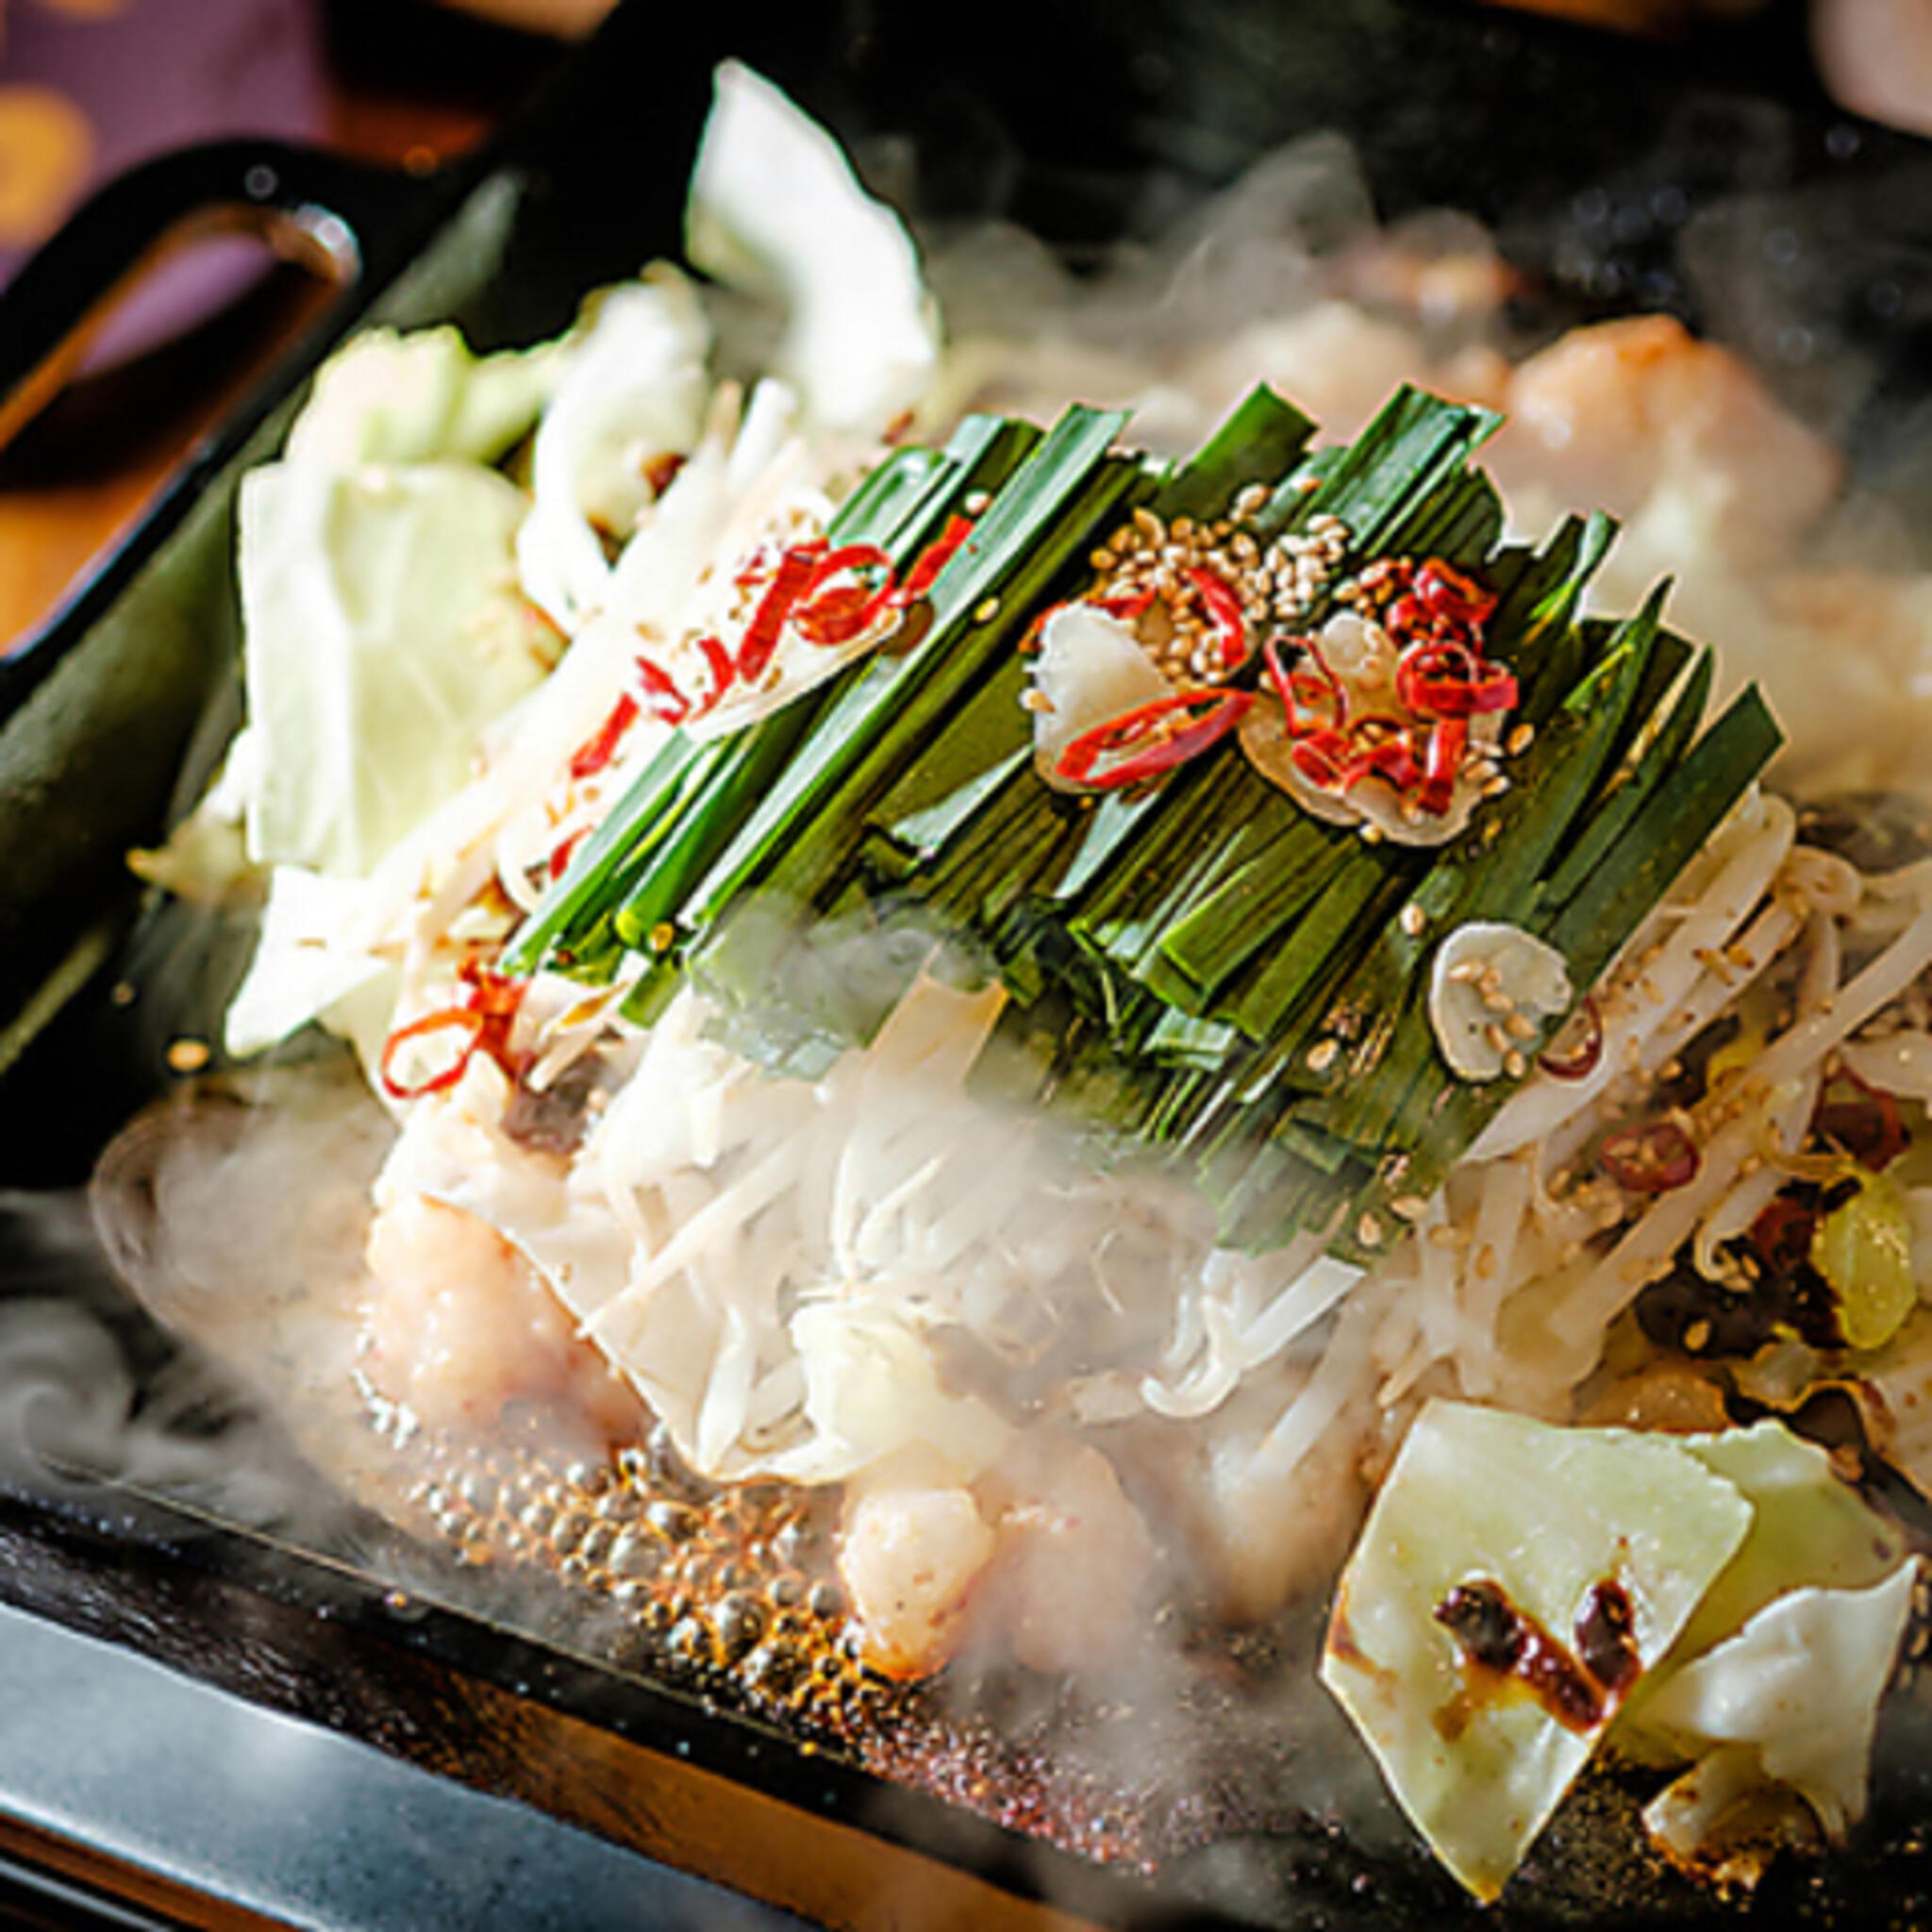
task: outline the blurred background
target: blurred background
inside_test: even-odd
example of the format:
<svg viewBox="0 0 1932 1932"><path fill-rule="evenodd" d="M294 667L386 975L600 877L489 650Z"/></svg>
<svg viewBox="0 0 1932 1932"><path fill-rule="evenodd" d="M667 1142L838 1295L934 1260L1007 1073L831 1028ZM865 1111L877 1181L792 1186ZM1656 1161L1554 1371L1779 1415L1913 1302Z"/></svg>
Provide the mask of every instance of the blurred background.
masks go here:
<svg viewBox="0 0 1932 1932"><path fill-rule="evenodd" d="M96 185L152 156L190 142L245 134L310 142L374 163L425 172L479 143L610 7L608 0L0 0L0 287ZM271 261L265 242L233 236L199 241L144 278L93 343L81 378L0 456L0 649L29 635L93 557L109 547L181 455L249 384L326 291L310 275Z"/></svg>

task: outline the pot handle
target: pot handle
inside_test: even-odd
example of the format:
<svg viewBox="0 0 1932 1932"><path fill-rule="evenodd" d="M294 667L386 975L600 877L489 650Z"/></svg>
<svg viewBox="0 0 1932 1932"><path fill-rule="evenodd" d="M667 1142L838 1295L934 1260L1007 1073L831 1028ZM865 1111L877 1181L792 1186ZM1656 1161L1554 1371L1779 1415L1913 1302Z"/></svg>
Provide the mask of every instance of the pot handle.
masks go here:
<svg viewBox="0 0 1932 1932"><path fill-rule="evenodd" d="M100 325L142 275L172 250L210 235L237 233L259 237L275 256L315 271L341 291L315 329L332 337L358 304L394 275L459 185L460 169L418 177L288 143L251 139L207 143L157 157L102 186L32 258L0 296L0 448L10 441L67 386ZM209 444L193 453L55 613L0 661L0 716L10 710L88 625L183 514L199 483L313 361L314 335L278 364L262 388Z"/></svg>

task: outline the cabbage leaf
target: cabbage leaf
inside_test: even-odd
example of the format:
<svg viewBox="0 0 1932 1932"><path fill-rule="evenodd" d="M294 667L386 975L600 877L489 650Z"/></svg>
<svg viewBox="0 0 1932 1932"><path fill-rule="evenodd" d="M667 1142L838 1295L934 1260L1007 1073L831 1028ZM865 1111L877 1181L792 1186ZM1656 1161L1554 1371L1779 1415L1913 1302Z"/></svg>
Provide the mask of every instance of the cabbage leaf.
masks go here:
<svg viewBox="0 0 1932 1932"><path fill-rule="evenodd" d="M446 325L408 333L377 327L358 336L326 360L318 372L309 399L290 432L287 458L312 468L351 469L366 463L402 464L451 460L494 464L536 424L572 354L568 340L477 358L455 327Z"/></svg>
<svg viewBox="0 0 1932 1932"><path fill-rule="evenodd" d="M256 864L297 864L345 878L364 875L403 835L469 777L481 729L541 681L549 663L549 632L515 591L512 546L525 498L508 480L478 465L449 463L338 473L285 462L253 471L242 482L241 567L249 725L255 741L256 781L246 809L248 853Z"/></svg>
<svg viewBox="0 0 1932 1932"><path fill-rule="evenodd" d="M1445 1864L1479 1897L1493 1898L1598 1744L1660 1764L1696 1760L1651 1807L1649 1824L1666 1849L1686 1862L1708 1851L1704 1840L1740 1817L1784 1824L1800 1798L1832 1838L1860 1814L1877 1705L1892 1669L1917 1571L1901 1536L1834 1474L1828 1456L1774 1422L1712 1435L1676 1437L1573 1428L1437 1400L1416 1419L1341 1580L1322 1674L1369 1743L1396 1796ZM1630 1598L1640 1676L1589 1730L1565 1723L1513 1681L1477 1683L1438 1612L1451 1590L1487 1578L1557 1641L1568 1645L1592 1583L1615 1579Z"/></svg>
<svg viewBox="0 0 1932 1932"><path fill-rule="evenodd" d="M865 193L838 143L769 82L738 62L725 62L716 73L714 105L703 137L687 208L686 253L693 266L742 293L778 303L787 310L786 332L771 366L797 386L812 420L835 432L874 436L922 398L938 364L940 332L913 242L895 213Z"/></svg>
<svg viewBox="0 0 1932 1932"><path fill-rule="evenodd" d="M700 435L709 387L705 365L711 339L703 309L690 282L674 269L658 263L638 282L602 291L588 302L576 331L567 370L536 434L530 461L534 505L517 541L517 555L525 592L571 634L607 600L612 574L601 533L625 539L657 491L649 472L659 458L688 455Z"/></svg>
<svg viewBox="0 0 1932 1932"><path fill-rule="evenodd" d="M1478 1577L1496 1583L1515 1606L1566 1643L1592 1587L1614 1580L1629 1597L1637 1657L1646 1672L1665 1655L1750 1528L1751 1508L1737 1490L1673 1439L1615 1430L1570 1429L1439 1399L1417 1416L1341 1580L1321 1674L1366 1740L1397 1799L1450 1871L1480 1899L1494 1898L1597 1745L1607 1724L1572 1729L1530 1695L1474 1695L1456 1641L1435 1614L1451 1591Z"/></svg>
<svg viewBox="0 0 1932 1932"><path fill-rule="evenodd" d="M1890 1679L1911 1607L1917 1565L1902 1560L1886 1579L1863 1589L1798 1588L1779 1596L1727 1640L1661 1681L1646 1707L1645 1722L1701 1760L1647 1808L1646 1822L1669 1849L1687 1860L1722 1834L1728 1813L1779 1786L1802 1797L1829 1839L1840 1842L1865 1808L1870 1757L1879 1701ZM1725 1803L1711 1802L1720 1788Z"/></svg>

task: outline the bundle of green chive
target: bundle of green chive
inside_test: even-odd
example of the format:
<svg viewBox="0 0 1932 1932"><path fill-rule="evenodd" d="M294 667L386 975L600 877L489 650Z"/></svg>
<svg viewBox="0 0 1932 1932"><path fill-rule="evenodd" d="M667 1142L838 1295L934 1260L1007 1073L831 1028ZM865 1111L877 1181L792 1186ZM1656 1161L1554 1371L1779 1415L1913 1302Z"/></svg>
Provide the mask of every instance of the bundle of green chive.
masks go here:
<svg viewBox="0 0 1932 1932"><path fill-rule="evenodd" d="M1459 1080L1440 1056L1425 1008L1433 948L1466 921L1507 921L1563 953L1574 987L1588 989L1775 751L1780 736L1756 690L1743 691L1702 734L1713 663L1659 624L1660 595L1621 624L1580 615L1581 595L1615 534L1606 518L1569 519L1540 550L1504 543L1497 493L1470 459L1498 418L1406 388L1352 445L1309 450L1312 424L1267 390L1256 391L1195 457L1169 468L1113 449L1124 417L1075 407L1048 434L1018 422L970 418L944 449L898 449L841 507L832 540L879 544L903 570L970 497L991 497L971 536L937 580L919 641L874 654L758 724L701 745L674 733L513 941L505 971L558 970L593 982L641 966L626 1011L647 1021L687 974L712 993L732 1040L783 1073L810 1074L876 1027L936 939L1009 990L999 1082L1077 1121L1102 1149L1184 1164L1218 1203L1225 1241L1261 1250L1318 1227L1337 1253L1366 1259L1388 1242L1519 1083ZM1149 788L1075 799L1036 774L1021 639L1047 604L1082 592L1094 547L1143 503L1161 517L1218 517L1256 481L1270 497L1243 525L1264 543L1326 512L1349 527L1351 569L1383 555L1440 556L1499 593L1486 649L1520 680L1516 725L1535 728L1505 794L1484 802L1465 835L1438 849L1377 843L1314 819L1256 773L1233 738ZM858 977L802 965L822 938L856 930L921 937L873 955L891 964Z"/></svg>

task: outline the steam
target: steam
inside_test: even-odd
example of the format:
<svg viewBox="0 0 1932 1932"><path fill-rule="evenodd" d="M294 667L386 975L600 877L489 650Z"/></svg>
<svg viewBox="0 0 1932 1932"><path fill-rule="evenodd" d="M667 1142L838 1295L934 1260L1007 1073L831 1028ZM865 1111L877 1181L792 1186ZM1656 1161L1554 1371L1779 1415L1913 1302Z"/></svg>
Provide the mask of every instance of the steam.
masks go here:
<svg viewBox="0 0 1932 1932"><path fill-rule="evenodd" d="M132 1495L158 1498L242 1525L315 1538L327 1535L341 1513L278 1424L251 1406L240 1384L207 1357L173 1345L129 1309L96 1239L86 1197L78 1193L25 1194L0 1192L0 1274L8 1291L0 1304L0 1482L14 1492L75 1505L114 1507Z"/></svg>

